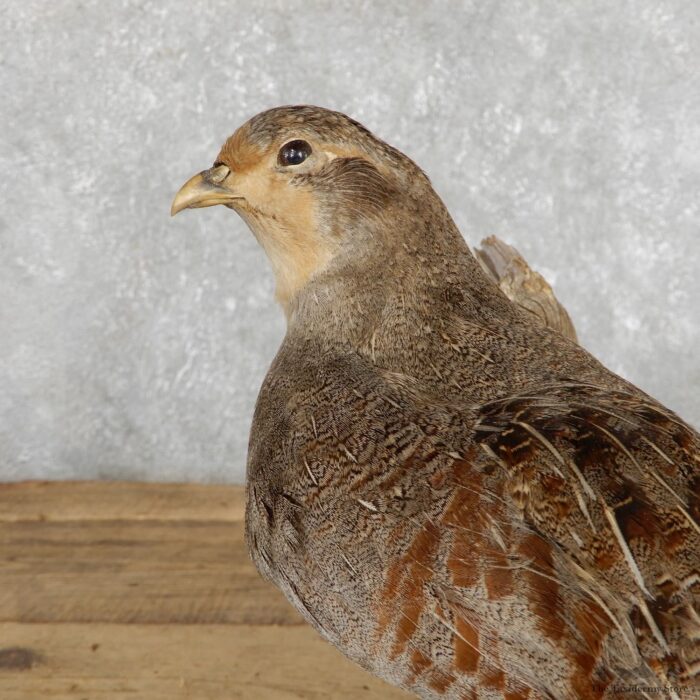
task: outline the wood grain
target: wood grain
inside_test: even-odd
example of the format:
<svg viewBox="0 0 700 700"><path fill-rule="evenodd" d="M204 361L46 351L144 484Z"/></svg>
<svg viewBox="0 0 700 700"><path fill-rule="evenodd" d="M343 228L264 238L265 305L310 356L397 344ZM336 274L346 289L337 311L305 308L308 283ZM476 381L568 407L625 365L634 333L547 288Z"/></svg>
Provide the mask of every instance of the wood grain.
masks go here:
<svg viewBox="0 0 700 700"><path fill-rule="evenodd" d="M14 658L28 662L22 670L3 663L10 655L0 653L0 696L4 700L38 700L45 697L54 700L134 699L143 700L299 700L399 700L410 696L393 689L359 669L323 640L308 626L180 625L59 624L37 625L1 623L0 639L15 646Z"/></svg>
<svg viewBox="0 0 700 700"><path fill-rule="evenodd" d="M110 482L30 482L19 484L0 484L0 700L34 700L40 698L88 699L245 698L266 700L276 698L407 698L354 666L310 629L276 589L259 577L248 557L243 540L244 499L241 487Z"/></svg>
<svg viewBox="0 0 700 700"><path fill-rule="evenodd" d="M79 622L301 624L301 619L275 587L262 580L248 558L243 539L243 497L241 488L155 484L128 484L115 482L38 483L3 485L0 489L0 621L43 622Z"/></svg>
<svg viewBox="0 0 700 700"><path fill-rule="evenodd" d="M109 520L124 519L129 521L151 519L164 521L181 520L212 520L241 523L244 519L245 503L244 489L235 486L171 483L151 483L107 481L30 481L15 483L0 483L0 522L32 520Z"/></svg>

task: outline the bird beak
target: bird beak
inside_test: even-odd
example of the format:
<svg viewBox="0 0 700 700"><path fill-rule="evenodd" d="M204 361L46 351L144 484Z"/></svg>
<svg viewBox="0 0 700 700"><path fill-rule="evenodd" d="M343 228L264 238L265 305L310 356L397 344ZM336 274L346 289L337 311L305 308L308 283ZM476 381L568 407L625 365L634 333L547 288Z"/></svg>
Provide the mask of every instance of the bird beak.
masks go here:
<svg viewBox="0 0 700 700"><path fill-rule="evenodd" d="M176 194L171 206L171 217L187 208L198 208L207 207L219 204L230 204L241 197L234 192L226 181L232 171L225 165L220 164L198 174L189 179Z"/></svg>

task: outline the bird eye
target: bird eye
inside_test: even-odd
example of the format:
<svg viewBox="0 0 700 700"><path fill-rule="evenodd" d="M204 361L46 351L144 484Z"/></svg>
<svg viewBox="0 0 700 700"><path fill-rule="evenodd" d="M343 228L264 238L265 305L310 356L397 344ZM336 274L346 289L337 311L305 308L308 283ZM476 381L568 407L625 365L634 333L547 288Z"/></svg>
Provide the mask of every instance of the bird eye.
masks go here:
<svg viewBox="0 0 700 700"><path fill-rule="evenodd" d="M312 151L311 147L305 140L294 140L284 145L280 150L278 156L278 163L283 166L287 166L298 165L308 158Z"/></svg>

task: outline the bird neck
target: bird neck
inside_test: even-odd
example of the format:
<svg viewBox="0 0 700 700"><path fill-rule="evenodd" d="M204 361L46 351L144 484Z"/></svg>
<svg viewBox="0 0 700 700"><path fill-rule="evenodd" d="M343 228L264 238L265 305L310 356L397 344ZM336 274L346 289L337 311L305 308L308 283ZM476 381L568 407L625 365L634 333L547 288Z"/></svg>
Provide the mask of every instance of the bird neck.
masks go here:
<svg viewBox="0 0 700 700"><path fill-rule="evenodd" d="M361 222L361 228L344 234L353 243L338 253L323 272L312 278L287 304L288 332L352 348L376 351L376 338L389 338L400 333L408 343L437 317L447 318L454 313L480 318L484 313L494 316L486 307L501 306L506 316L509 311L505 299L495 285L487 278L437 195L427 201L424 193L419 201L399 201L373 222ZM364 245L357 245L361 237Z"/></svg>

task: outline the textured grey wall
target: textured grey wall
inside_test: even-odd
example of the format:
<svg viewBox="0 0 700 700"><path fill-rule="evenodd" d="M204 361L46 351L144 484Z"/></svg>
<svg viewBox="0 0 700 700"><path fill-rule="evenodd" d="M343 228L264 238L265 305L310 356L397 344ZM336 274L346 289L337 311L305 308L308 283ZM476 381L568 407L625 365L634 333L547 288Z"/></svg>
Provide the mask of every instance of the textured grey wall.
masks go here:
<svg viewBox="0 0 700 700"><path fill-rule="evenodd" d="M700 421L700 279L700 3L683 0L478 1L428 4L425 0L386 2L179 1L173 2L57 0L53 2L10 2L0 18L1 137L0 479L82 477L235 481L242 479L249 423L257 388L283 334L283 318L272 299L272 281L263 255L240 220L222 207L168 218L170 199L185 178L211 163L222 140L250 115L277 104L310 102L346 111L414 158L428 172L470 243L492 233L512 242L552 281L576 323L583 343L607 364L699 425Z"/></svg>

